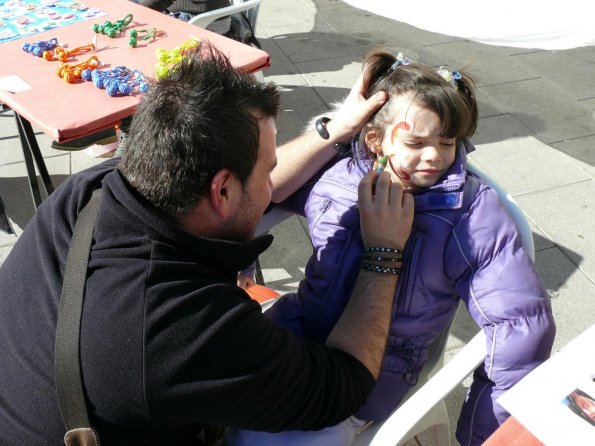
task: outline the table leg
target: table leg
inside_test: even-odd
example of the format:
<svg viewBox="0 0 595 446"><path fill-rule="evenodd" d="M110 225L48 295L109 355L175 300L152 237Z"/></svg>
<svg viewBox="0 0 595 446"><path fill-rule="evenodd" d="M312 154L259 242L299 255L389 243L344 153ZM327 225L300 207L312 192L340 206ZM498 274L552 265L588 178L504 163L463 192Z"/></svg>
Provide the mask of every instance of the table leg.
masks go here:
<svg viewBox="0 0 595 446"><path fill-rule="evenodd" d="M30 190L36 210L42 201L41 195L35 169L36 164L46 195L52 194L54 188L50 176L40 151L40 149L32 128L30 122L25 119L15 112L15 117L26 165L30 188Z"/></svg>

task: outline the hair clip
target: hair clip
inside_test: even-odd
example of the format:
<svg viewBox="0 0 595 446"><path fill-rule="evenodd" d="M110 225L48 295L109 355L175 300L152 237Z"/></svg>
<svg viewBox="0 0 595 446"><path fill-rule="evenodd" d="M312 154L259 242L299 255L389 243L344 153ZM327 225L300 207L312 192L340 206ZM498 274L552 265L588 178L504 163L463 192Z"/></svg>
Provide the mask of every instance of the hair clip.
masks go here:
<svg viewBox="0 0 595 446"><path fill-rule="evenodd" d="M459 81L462 77L461 73L459 71L455 71L451 72L445 67L447 66L440 66L440 67L437 71L439 75L445 79L453 88L457 89L458 87L457 81Z"/></svg>
<svg viewBox="0 0 595 446"><path fill-rule="evenodd" d="M172 66L182 61L190 51L200 46L201 42L199 39L191 38L182 43L180 46L168 51L160 48L156 51L158 62L155 67L155 72L157 79L162 79L168 75Z"/></svg>
<svg viewBox="0 0 595 446"><path fill-rule="evenodd" d="M410 61L409 58L405 57L404 56L402 52L399 52L394 63L391 66L388 71L391 73L399 66L402 65L409 65Z"/></svg>
<svg viewBox="0 0 595 446"><path fill-rule="evenodd" d="M105 89L110 97L131 95L136 87L140 93L144 93L148 91L149 87L148 81L139 69L131 70L123 66L118 66L110 70L86 70L82 72L82 78L88 81L92 81L96 88Z"/></svg>
<svg viewBox="0 0 595 446"><path fill-rule="evenodd" d="M51 61L55 58L62 62L66 62L70 56L73 56L81 54L94 50L95 46L94 44L89 44L84 46L78 47L71 50L68 50L60 46L56 47L53 52L48 50L43 52L43 58L46 60Z"/></svg>
<svg viewBox="0 0 595 446"><path fill-rule="evenodd" d="M129 33L129 45L134 48L137 46L138 39L144 40L155 39L156 36L161 33L155 28L150 29L144 29L138 30L132 29ZM140 36L139 33L146 33L146 35Z"/></svg>
<svg viewBox="0 0 595 446"><path fill-rule="evenodd" d="M42 57L43 52L52 50L58 45L58 41L56 37L46 41L37 41L32 44L26 43L23 44L22 48L24 51L34 55L38 57Z"/></svg>
<svg viewBox="0 0 595 446"><path fill-rule="evenodd" d="M73 83L77 80L82 79L82 72L85 70L94 70L102 65L96 56L92 56L86 61L76 65L62 64L57 70L57 75L69 83Z"/></svg>
<svg viewBox="0 0 595 446"><path fill-rule="evenodd" d="M133 18L133 14L128 14L122 19L118 20L114 23L108 20L102 25L94 24L92 28L95 33L103 34L111 38L113 38L130 24Z"/></svg>

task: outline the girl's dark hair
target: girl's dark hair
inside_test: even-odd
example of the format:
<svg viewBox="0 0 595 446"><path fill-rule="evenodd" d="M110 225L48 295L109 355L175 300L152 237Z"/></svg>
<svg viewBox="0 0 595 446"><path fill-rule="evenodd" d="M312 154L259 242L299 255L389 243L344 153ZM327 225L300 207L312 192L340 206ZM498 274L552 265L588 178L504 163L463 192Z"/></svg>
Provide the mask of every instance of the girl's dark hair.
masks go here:
<svg viewBox="0 0 595 446"><path fill-rule="evenodd" d="M439 117L442 123L441 135L450 138L470 137L474 134L478 120L478 113L474 81L470 75L461 71L461 78L455 81L456 88L439 74L435 69L423 64L413 63L407 65L401 64L394 67L397 58L390 52L383 50L375 50L367 55L363 63L364 77L364 96L368 98L380 91L386 91L389 99L385 105L372 117L369 123L382 136L389 124L393 123L395 111L392 106L392 99L398 95L413 93L418 104L435 112ZM364 140L365 132L361 132L359 144L359 148L365 148Z"/></svg>

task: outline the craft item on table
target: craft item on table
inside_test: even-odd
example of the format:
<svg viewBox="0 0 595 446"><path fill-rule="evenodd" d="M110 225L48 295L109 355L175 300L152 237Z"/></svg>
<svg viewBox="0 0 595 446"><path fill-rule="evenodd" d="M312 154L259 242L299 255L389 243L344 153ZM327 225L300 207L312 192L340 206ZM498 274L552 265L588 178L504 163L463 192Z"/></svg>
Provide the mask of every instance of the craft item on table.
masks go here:
<svg viewBox="0 0 595 446"><path fill-rule="evenodd" d="M94 70L103 65L101 63L96 56L92 56L86 61L75 65L63 64L59 67L57 71L57 75L69 83L73 83L77 81L82 79L82 72L85 70Z"/></svg>
<svg viewBox="0 0 595 446"><path fill-rule="evenodd" d="M201 43L200 39L192 38L182 43L180 46L168 51L161 48L157 49L156 54L157 54L158 62L155 67L155 72L157 79L161 79L167 76L174 65L179 63L192 51L198 48Z"/></svg>
<svg viewBox="0 0 595 446"><path fill-rule="evenodd" d="M113 38L130 24L133 18L133 14L128 14L122 19L118 20L114 23L108 20L103 25L95 24L93 26L93 32L103 34L111 38Z"/></svg>
<svg viewBox="0 0 595 446"><path fill-rule="evenodd" d="M53 38L44 42L39 40L33 43L24 43L22 47L23 50L38 57L42 57L45 51L49 51L55 48L58 44L57 38Z"/></svg>
<svg viewBox="0 0 595 446"><path fill-rule="evenodd" d="M137 46L138 40L145 40L154 39L160 32L155 28L151 28L149 29L145 29L137 30L133 29L129 31L129 45L134 48Z"/></svg>
<svg viewBox="0 0 595 446"><path fill-rule="evenodd" d="M131 95L136 88L140 93L145 93L149 88L149 84L146 78L140 70L137 69L131 70L121 65L109 70L85 70L81 73L81 77L88 81L92 81L96 88L105 89L110 97Z"/></svg>
<svg viewBox="0 0 595 446"><path fill-rule="evenodd" d="M56 59L62 62L66 62L69 57L78 55L86 53L95 49L95 45L92 43L87 45L75 48L68 50L60 46L56 47L53 52L51 51L43 51L43 59L50 61Z"/></svg>

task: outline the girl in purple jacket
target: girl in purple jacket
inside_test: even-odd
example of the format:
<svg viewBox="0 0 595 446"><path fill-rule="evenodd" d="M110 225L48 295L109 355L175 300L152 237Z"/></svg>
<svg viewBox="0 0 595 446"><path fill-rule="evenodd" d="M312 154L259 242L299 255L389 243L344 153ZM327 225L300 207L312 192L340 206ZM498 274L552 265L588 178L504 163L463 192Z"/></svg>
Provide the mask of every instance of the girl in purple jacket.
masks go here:
<svg viewBox="0 0 595 446"><path fill-rule="evenodd" d="M550 302L530 258L523 250L515 225L502 206L495 191L465 169L467 153L475 149L469 140L477 127L478 115L474 82L466 73L434 69L382 51L367 55L364 65L367 97L381 90L388 92L389 100L371 119L351 148L352 156L339 160L290 198L287 205L307 217L314 251L297 292L284 297L266 313L279 325L308 338L324 342L350 297L363 254L357 207L357 186L363 175L382 157L393 180L408 188L415 199L415 217L410 238L405 247L383 367L375 388L365 404L354 416L337 426L315 432L287 432L275 434L240 431L236 445L341 445L350 443L356 430L368 420L385 420L398 405L410 387L416 384L418 375L424 365L429 345L451 322L461 299L474 320L485 332L487 354L484 364L476 370L459 418L457 438L462 445L481 445L509 415L495 399L550 356L555 333Z"/></svg>

